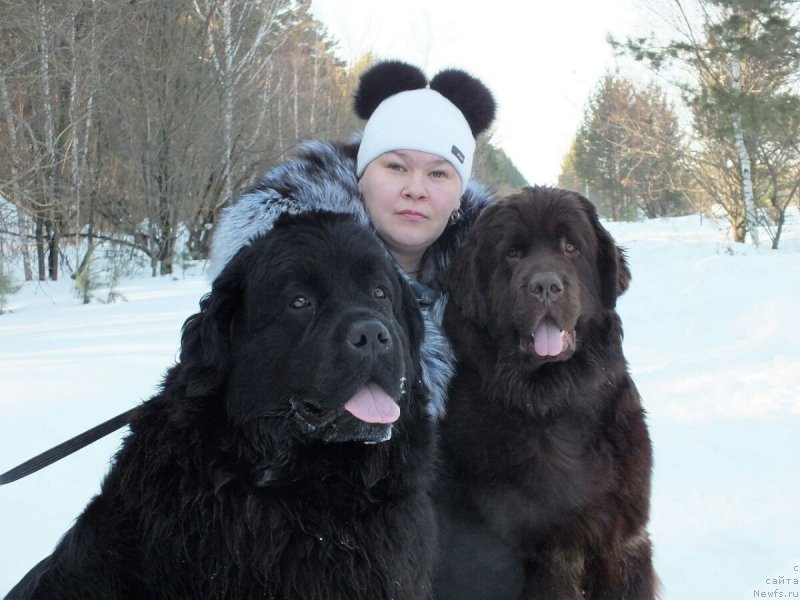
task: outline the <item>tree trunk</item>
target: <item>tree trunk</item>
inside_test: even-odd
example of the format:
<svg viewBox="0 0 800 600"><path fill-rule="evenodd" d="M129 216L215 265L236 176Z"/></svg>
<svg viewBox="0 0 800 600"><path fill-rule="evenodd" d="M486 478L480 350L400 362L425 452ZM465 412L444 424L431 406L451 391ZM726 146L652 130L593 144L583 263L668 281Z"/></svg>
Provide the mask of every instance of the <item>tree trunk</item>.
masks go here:
<svg viewBox="0 0 800 600"><path fill-rule="evenodd" d="M315 132L315 118L319 80L320 61L319 58L319 43L315 30L314 35L314 49L312 73L311 92L311 98L309 112L309 132L313 135Z"/></svg>
<svg viewBox="0 0 800 600"><path fill-rule="evenodd" d="M282 72L279 71L278 80L275 97L276 97L277 111L277 133L278 147L280 154L279 159L283 161L284 155L283 122L282 106L283 108L283 77Z"/></svg>
<svg viewBox="0 0 800 600"><path fill-rule="evenodd" d="M51 281L57 281L59 269L59 253L61 233L58 221L54 219L49 225L47 238L48 246L48 275Z"/></svg>
<svg viewBox="0 0 800 600"><path fill-rule="evenodd" d="M35 234L37 254L37 263L38 277L39 281L46 281L45 256L44 223L44 220L40 217L36 217L35 224Z"/></svg>
<svg viewBox="0 0 800 600"><path fill-rule="evenodd" d="M73 9L70 16L70 22L69 39L72 57L71 64L72 73L69 92L68 115L68 126L72 140L69 150L70 179L75 205L75 254L76 266L80 260L81 198L82 179L80 169L80 134L76 107L78 94L78 61L76 49L76 23L77 17Z"/></svg>
<svg viewBox="0 0 800 600"><path fill-rule="evenodd" d="M20 207L23 200L19 179L19 152L18 143L11 105L4 73L0 72L0 106L5 114L6 124L9 136L10 159L12 203L16 206L17 218L20 240L20 248L23 260L24 277L26 281L33 281L33 276L28 241L28 226L24 213Z"/></svg>
<svg viewBox="0 0 800 600"><path fill-rule="evenodd" d="M293 58L293 113L294 135L293 144L296 144L300 139L299 116L299 92L298 71L298 67L295 60Z"/></svg>
<svg viewBox="0 0 800 600"><path fill-rule="evenodd" d="M161 275L172 275L174 268L174 242L172 238L168 238L163 240L158 260L159 264L159 271Z"/></svg>
<svg viewBox="0 0 800 600"><path fill-rule="evenodd" d="M85 269L89 268L92 256L95 249L94 234L94 217L95 199L96 195L93 190L89 195L89 208L87 234L87 249L75 273L76 278L80 276Z"/></svg>
<svg viewBox="0 0 800 600"><path fill-rule="evenodd" d="M733 114L734 141L738 155L742 180L742 191L745 213L745 236L748 231L755 246L759 246L759 242L757 226L758 222L756 214L752 181L751 162L749 154L745 144L741 123L741 117L738 111ZM741 66L738 57L732 56L730 65L732 89L738 96L741 92Z"/></svg>
<svg viewBox="0 0 800 600"><path fill-rule="evenodd" d="M17 222L20 235L20 244L23 261L23 266L25 281L33 281L33 274L31 264L31 259L29 245L29 223L28 219L22 210L17 206Z"/></svg>
<svg viewBox="0 0 800 600"><path fill-rule="evenodd" d="M224 172L225 182L223 205L228 206L233 200L233 136L234 114L234 67L233 63L234 55L231 21L232 17L230 0L224 0L221 6L224 38L223 42L224 54L223 79L225 107L224 108L225 168Z"/></svg>
<svg viewBox="0 0 800 600"><path fill-rule="evenodd" d="M56 212L55 187L55 171L57 163L55 144L55 124L50 72L50 41L48 37L48 23L45 2L40 0L39 5L39 38L41 59L40 64L40 70L42 101L45 120L44 125L44 136L48 163L45 168L44 181L45 181L43 201L48 220L47 229L55 233L58 229ZM49 276L55 281L58 277L58 249L57 245L60 241L59 235L48 235L48 250L51 254L48 271Z"/></svg>
<svg viewBox="0 0 800 600"><path fill-rule="evenodd" d="M159 221L159 232L157 256L158 256L159 271L161 275L171 275L173 271L175 236L173 235L175 221L172 216L168 199L164 197L160 200Z"/></svg>
<svg viewBox="0 0 800 600"><path fill-rule="evenodd" d="M776 233L772 240L772 244L771 248L774 250L778 249L780 239L785 221L785 210L780 210L779 215L777 221Z"/></svg>

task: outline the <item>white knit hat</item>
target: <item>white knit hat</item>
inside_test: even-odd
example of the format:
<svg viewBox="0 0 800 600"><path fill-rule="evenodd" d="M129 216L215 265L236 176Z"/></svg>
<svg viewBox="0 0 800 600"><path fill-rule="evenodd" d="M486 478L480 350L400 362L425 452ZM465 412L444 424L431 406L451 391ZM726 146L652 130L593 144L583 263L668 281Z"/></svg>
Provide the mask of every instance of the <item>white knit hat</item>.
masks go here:
<svg viewBox="0 0 800 600"><path fill-rule="evenodd" d="M426 88L397 93L384 100L374 111L365 126L357 157L357 174L359 178L370 163L383 153L395 150L414 150L434 154L448 161L460 176L462 193L470 177L476 143L469 125L461 110L437 91Z"/></svg>
<svg viewBox="0 0 800 600"><path fill-rule="evenodd" d="M448 69L441 71L429 81L419 68L400 61L384 61L372 66L361 75L359 85L354 95L354 108L357 115L367 121L357 156L357 177L361 177L369 163L385 152L397 150L413 150L426 152L439 156L449 162L460 176L462 194L470 177L477 136L488 129L494 118L496 107L491 93L481 81L458 69Z"/></svg>

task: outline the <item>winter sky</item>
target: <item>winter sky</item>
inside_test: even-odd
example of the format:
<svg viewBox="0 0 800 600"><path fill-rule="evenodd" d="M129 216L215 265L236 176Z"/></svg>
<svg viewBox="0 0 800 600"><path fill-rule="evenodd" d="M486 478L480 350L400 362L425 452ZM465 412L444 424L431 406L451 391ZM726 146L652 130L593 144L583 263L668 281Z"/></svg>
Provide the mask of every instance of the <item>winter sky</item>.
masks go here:
<svg viewBox="0 0 800 600"><path fill-rule="evenodd" d="M401 2L381 0L312 0L312 9L339 43L340 57L351 61L370 50L382 58L397 58L419 65L431 76L441 68L461 67L483 80L493 91L499 105L494 141L506 151L531 184L556 184L563 156L568 150L583 113L585 102L604 73L618 66L625 73L632 69L642 76L642 69L615 58L606 40L609 33L621 38L631 34L646 34L659 20L648 7L653 0L559 0L548 2L520 2L516 0L495 0L483 3L471 3L454 0L405 0Z"/></svg>

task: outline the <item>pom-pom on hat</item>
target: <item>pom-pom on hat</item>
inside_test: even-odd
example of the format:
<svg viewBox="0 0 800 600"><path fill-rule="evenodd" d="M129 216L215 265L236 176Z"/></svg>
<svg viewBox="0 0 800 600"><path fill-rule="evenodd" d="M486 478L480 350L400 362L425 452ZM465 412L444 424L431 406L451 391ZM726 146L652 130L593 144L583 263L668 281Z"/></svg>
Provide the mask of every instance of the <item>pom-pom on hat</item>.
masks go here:
<svg viewBox="0 0 800 600"><path fill-rule="evenodd" d="M461 70L451 69L439 73L428 83L424 74L416 67L397 61L385 61L377 64L362 74L354 102L356 114L367 121L357 156L357 175L359 179L369 163L382 154L394 150L417 150L437 155L448 161L460 176L462 193L470 177L476 137L490 127L495 115L495 102L490 92L483 83Z"/></svg>

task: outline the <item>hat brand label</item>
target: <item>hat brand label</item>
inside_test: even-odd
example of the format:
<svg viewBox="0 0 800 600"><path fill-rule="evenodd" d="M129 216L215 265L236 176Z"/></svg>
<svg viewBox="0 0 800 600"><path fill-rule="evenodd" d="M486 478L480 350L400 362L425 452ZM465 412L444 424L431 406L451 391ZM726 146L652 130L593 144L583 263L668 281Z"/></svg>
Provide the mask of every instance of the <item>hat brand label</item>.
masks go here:
<svg viewBox="0 0 800 600"><path fill-rule="evenodd" d="M452 154L458 159L460 163L464 163L465 156L461 150L456 147L458 146L453 145L451 149Z"/></svg>

